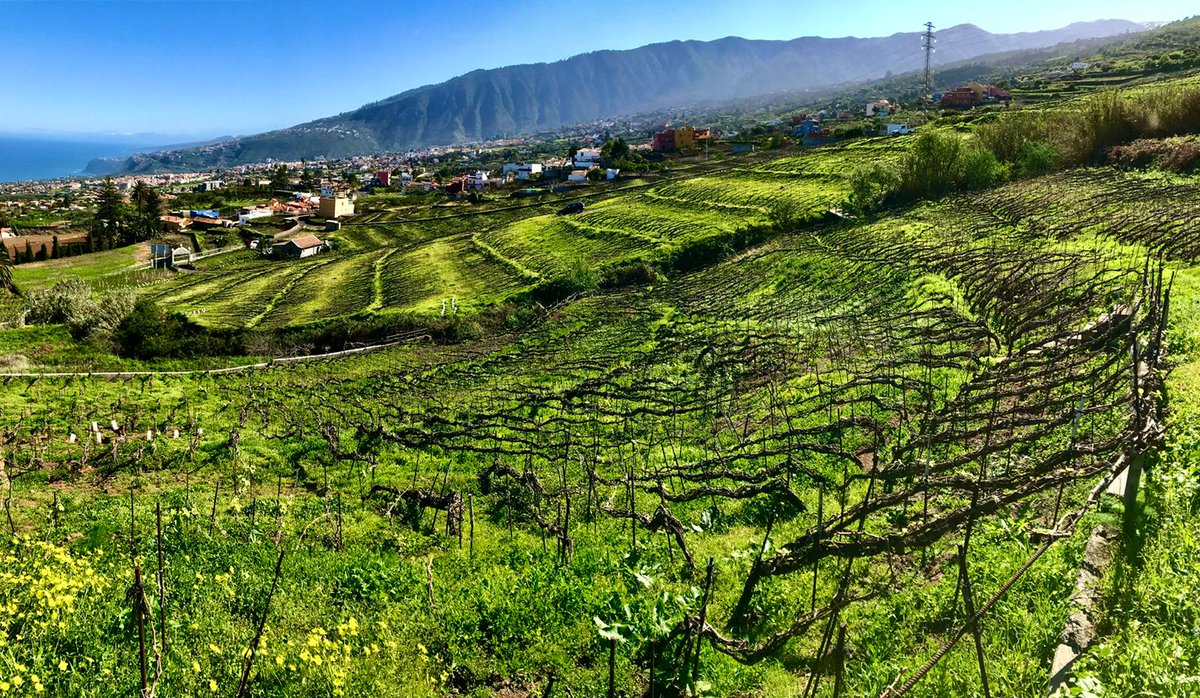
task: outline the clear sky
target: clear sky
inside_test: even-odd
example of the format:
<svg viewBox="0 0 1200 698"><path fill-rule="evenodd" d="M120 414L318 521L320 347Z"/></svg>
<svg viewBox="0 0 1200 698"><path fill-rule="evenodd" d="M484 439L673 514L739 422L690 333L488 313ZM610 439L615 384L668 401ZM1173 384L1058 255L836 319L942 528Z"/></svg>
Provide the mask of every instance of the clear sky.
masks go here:
<svg viewBox="0 0 1200 698"><path fill-rule="evenodd" d="M1112 18L1164 22L1200 12L1192 0L1062 2L1058 0L1010 0L1006 2L859 0L699 0L660 2L653 0L512 0L500 2L449 2L437 0L0 0L0 132L151 132L192 137L248 134L338 113L416 86L438 82L474 69L555 60L602 48L618 49L677 39L711 39L734 35L750 38L787 39L803 36L875 36L918 30L927 19L941 27L970 22L996 33L1056 28L1075 21Z"/></svg>

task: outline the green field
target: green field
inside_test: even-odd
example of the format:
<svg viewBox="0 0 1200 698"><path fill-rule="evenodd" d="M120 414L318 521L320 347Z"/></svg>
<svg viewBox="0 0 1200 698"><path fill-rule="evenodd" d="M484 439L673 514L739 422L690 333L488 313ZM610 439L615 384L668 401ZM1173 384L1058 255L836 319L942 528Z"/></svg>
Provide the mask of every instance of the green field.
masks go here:
<svg viewBox="0 0 1200 698"><path fill-rule="evenodd" d="M101 339L74 340L59 324L0 330L0 354L9 370L0 394L0 485L8 536L0 548L0 693L111 697L138 694L142 651L158 695L339 696L877 696L937 658L907 696L981 696L980 647L992 696L1043 696L1091 530L1109 526L1121 548L1098 593L1099 639L1076 666L1065 696L1186 695L1200 670L1197 531L1200 314L1200 175L1082 165L919 197L853 210L858 172L909 164L917 139L904 136L705 162L649 182L518 205L443 208L385 195L331 238L332 251L301 260L267 260L248 250L214 256L179 274L130 272L131 250L15 270L17 283L35 291L73 273L102 291L125 287L208 328L288 338L300 352L343 348L315 331L339 324L417 328L383 349L219 373L203 369L254 361L250 355L167 362L119 360ZM1102 490L1125 464L1145 458L1145 483L1132 510ZM87 375L94 367L197 369L189 374ZM556 208L578 198L585 211L560 217ZM984 608L975 637L967 608ZM926 129L958 138L954 125Z"/></svg>

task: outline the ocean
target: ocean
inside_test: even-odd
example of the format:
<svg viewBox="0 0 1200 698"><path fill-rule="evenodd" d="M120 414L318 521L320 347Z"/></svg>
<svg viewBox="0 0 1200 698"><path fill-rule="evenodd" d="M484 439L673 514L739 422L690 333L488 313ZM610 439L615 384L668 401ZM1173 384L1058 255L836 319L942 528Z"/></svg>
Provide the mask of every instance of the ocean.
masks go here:
<svg viewBox="0 0 1200 698"><path fill-rule="evenodd" d="M92 158L121 156L131 154L137 148L128 144L66 141L0 136L0 182L6 182L63 177L81 174L88 163Z"/></svg>

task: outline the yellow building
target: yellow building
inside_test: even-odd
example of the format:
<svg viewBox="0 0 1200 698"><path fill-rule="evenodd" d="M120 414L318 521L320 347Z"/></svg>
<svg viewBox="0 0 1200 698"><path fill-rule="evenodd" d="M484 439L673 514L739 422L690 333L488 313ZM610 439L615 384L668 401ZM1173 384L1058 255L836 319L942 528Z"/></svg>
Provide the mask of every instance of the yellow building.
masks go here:
<svg viewBox="0 0 1200 698"><path fill-rule="evenodd" d="M354 202L348 198L339 196L331 197L321 196L319 202L318 212L321 217L331 219L346 216L354 215Z"/></svg>
<svg viewBox="0 0 1200 698"><path fill-rule="evenodd" d="M689 149L695 147L696 143L695 136L695 130L691 125L686 125L675 129L675 147L679 150Z"/></svg>

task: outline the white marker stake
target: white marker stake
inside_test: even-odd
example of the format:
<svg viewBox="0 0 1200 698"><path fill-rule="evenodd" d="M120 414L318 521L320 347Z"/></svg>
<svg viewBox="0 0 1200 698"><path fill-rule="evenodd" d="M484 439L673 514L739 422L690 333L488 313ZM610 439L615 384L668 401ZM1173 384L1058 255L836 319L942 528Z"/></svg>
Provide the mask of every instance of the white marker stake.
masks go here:
<svg viewBox="0 0 1200 698"><path fill-rule="evenodd" d="M69 434L69 438L68 442L72 444L76 443L77 439L77 435L73 432Z"/></svg>

